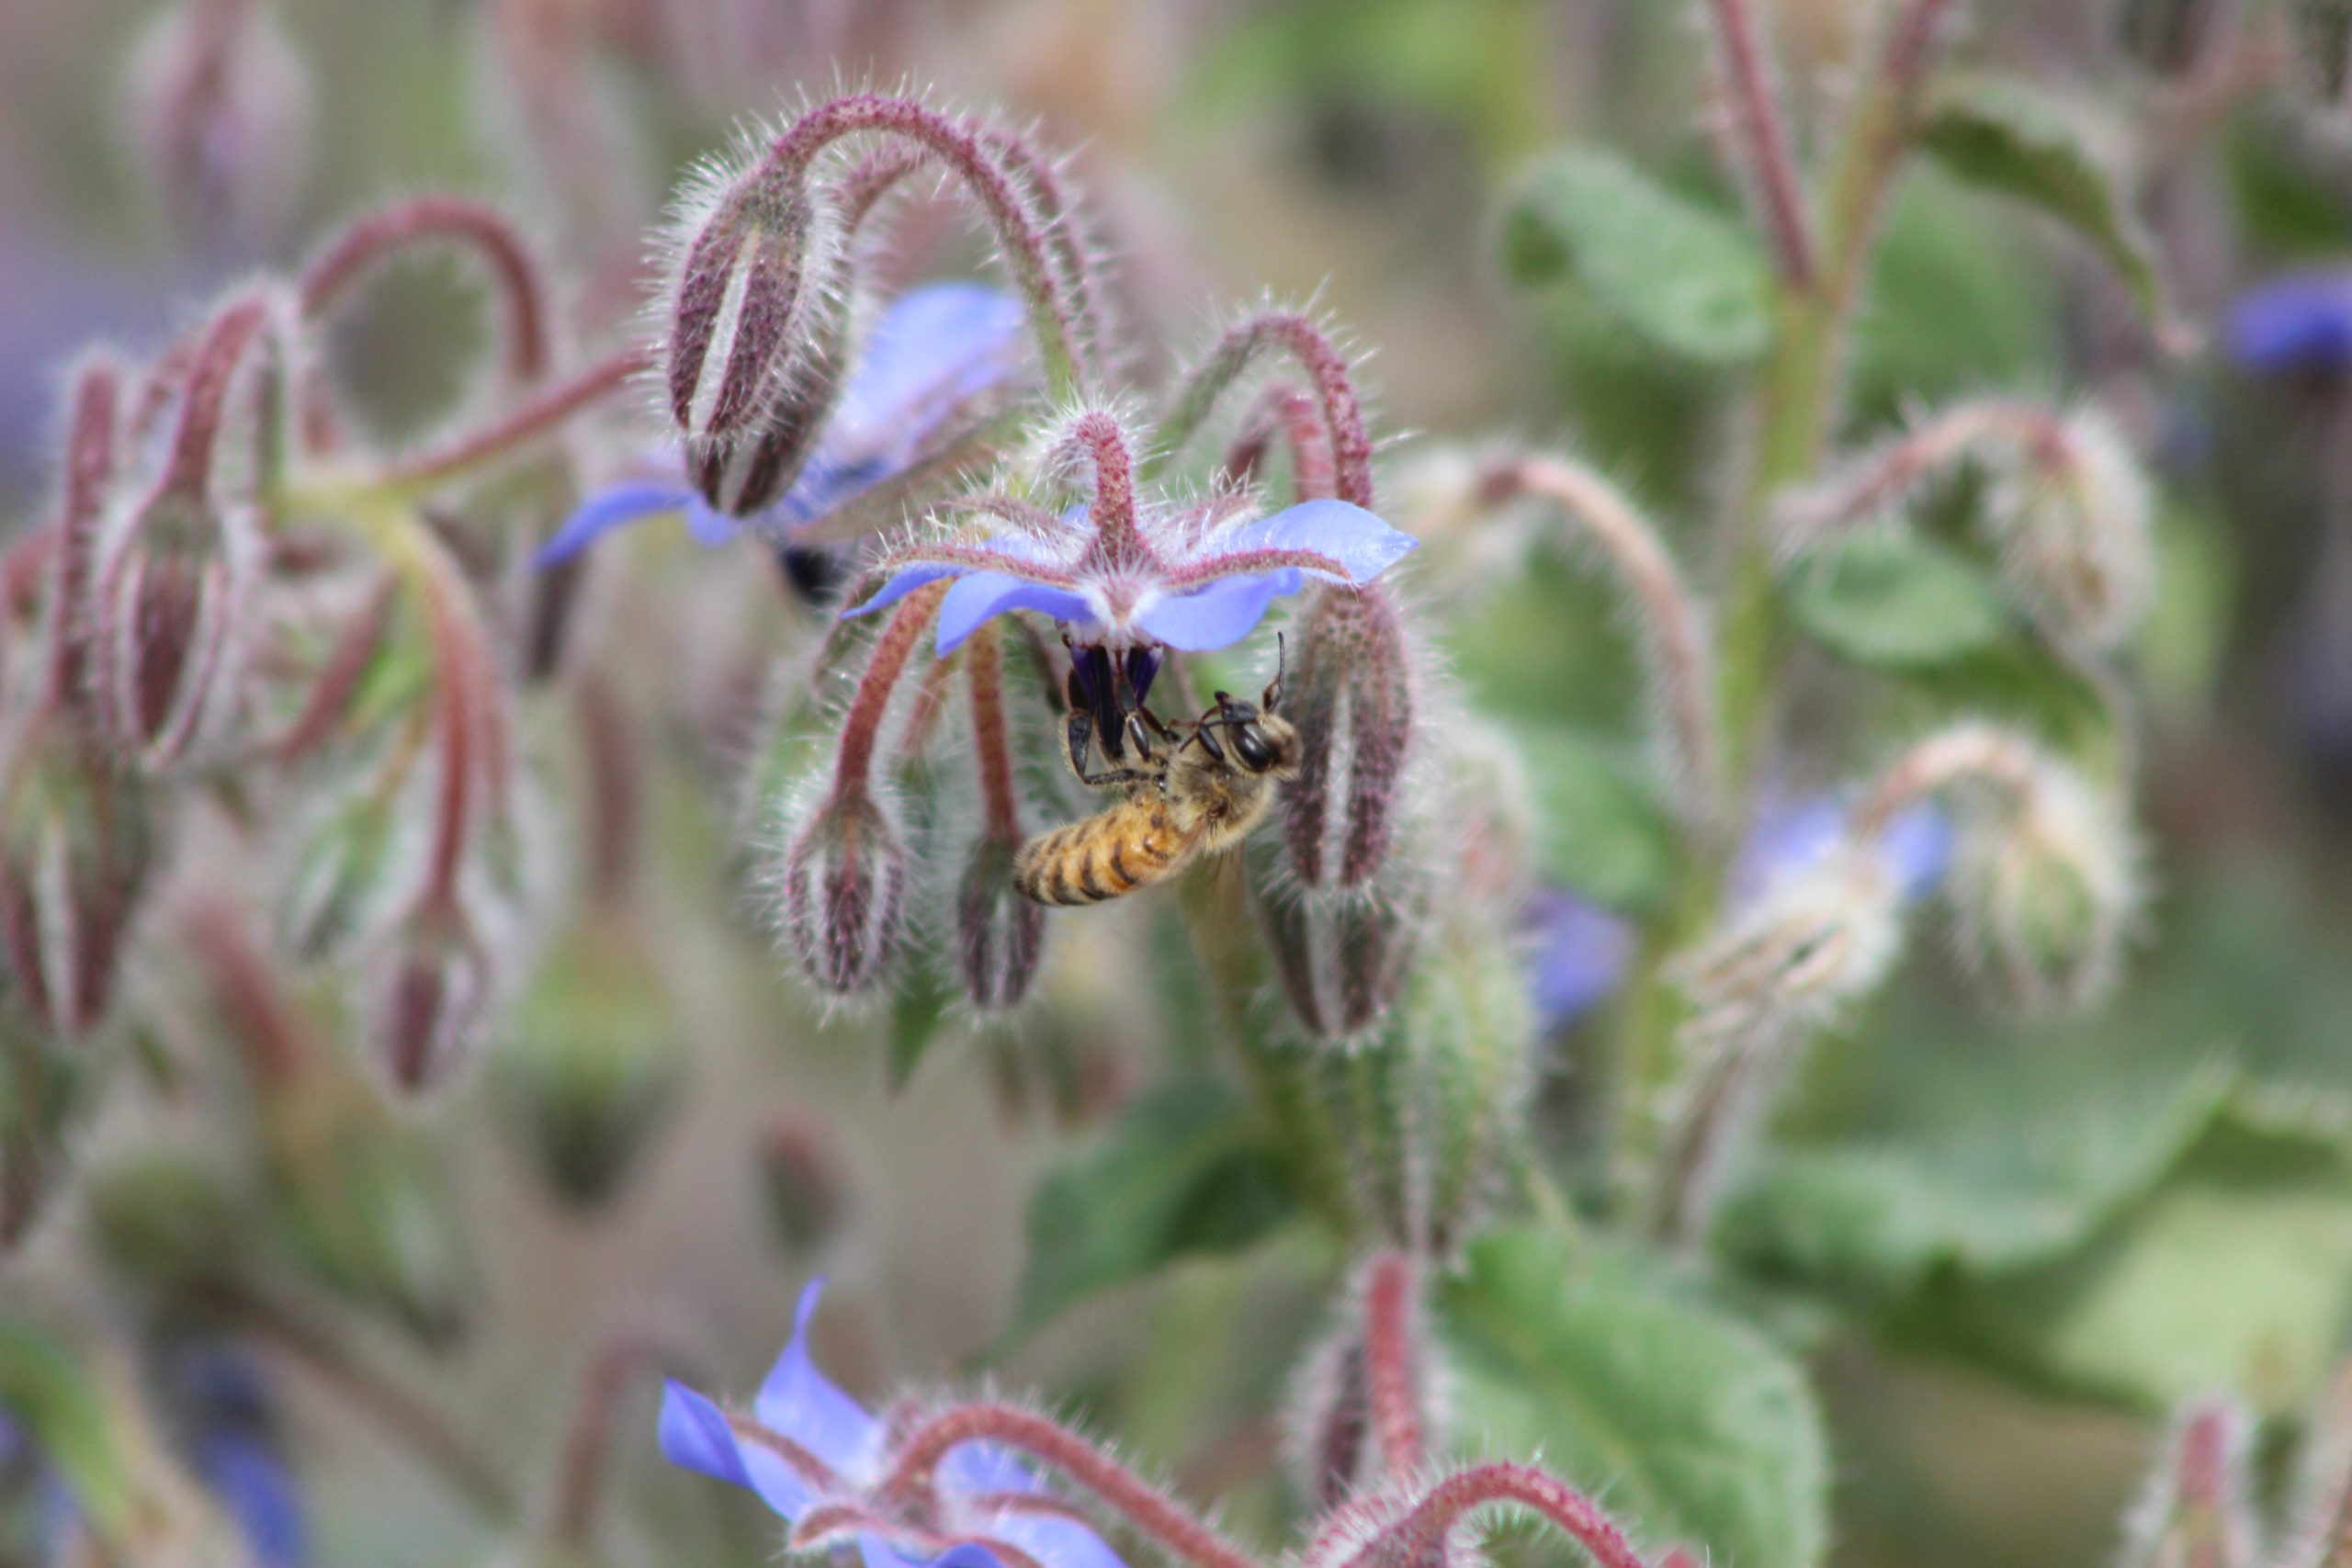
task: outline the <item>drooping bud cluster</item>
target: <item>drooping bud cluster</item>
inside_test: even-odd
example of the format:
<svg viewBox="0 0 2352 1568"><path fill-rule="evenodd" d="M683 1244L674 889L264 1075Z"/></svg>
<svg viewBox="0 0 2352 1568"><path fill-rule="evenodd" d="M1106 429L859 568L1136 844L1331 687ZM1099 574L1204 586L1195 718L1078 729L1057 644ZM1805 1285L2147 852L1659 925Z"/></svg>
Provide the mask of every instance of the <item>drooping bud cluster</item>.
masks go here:
<svg viewBox="0 0 2352 1568"><path fill-rule="evenodd" d="M1942 410L1876 450L1850 460L1841 473L1785 504L1780 518L1791 547L1803 549L1841 531L1905 509L1926 485L1968 457L1984 463L1991 481L1980 516L2005 580L2020 604L2054 644L2092 653L2113 651L2135 629L2152 604L2155 570L2150 496L2145 477L2112 418L2094 405L2054 411L2010 399L1984 399Z"/></svg>

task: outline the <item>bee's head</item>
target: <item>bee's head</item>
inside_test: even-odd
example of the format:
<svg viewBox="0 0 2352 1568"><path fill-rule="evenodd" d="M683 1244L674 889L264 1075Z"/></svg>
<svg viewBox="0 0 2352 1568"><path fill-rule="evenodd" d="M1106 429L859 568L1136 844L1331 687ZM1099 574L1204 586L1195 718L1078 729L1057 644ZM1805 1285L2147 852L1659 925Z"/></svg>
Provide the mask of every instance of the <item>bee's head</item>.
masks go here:
<svg viewBox="0 0 2352 1568"><path fill-rule="evenodd" d="M1204 723L1200 733L1213 753L1225 755L1244 773L1287 777L1296 772L1300 759L1300 742L1295 726L1277 715L1218 691L1216 697L1216 717ZM1222 731L1222 743L1209 735L1211 727Z"/></svg>

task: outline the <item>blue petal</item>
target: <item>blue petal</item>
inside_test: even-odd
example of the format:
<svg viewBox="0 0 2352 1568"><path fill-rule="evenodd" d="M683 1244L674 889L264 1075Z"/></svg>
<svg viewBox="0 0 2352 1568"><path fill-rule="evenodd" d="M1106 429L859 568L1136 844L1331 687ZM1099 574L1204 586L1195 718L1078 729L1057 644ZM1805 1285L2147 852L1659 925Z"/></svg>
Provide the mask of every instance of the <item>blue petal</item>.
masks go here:
<svg viewBox="0 0 2352 1568"><path fill-rule="evenodd" d="M905 1553L878 1533L862 1531L857 1539L861 1557L866 1568L1007 1568L997 1554L976 1543L960 1543L932 1558Z"/></svg>
<svg viewBox="0 0 2352 1568"><path fill-rule="evenodd" d="M1084 594L996 571L973 571L964 576L950 588L941 604L937 624L937 652L942 658L953 652L976 628L996 615L1021 608L1039 612L1069 623L1090 619L1093 613Z"/></svg>
<svg viewBox="0 0 2352 1568"><path fill-rule="evenodd" d="M893 301L875 326L845 387L825 445L850 449L888 441L910 449L946 410L1004 379L1013 367L1013 353L1026 317L1022 304L1010 297L978 282L948 282L912 288ZM910 420L925 425L910 432Z"/></svg>
<svg viewBox="0 0 2352 1568"><path fill-rule="evenodd" d="M939 1470L939 1483L944 1492L958 1495L999 1493L1026 1493L1040 1490L1035 1475L1000 1445L974 1440L957 1445L942 1459Z"/></svg>
<svg viewBox="0 0 2352 1568"><path fill-rule="evenodd" d="M1370 512L1348 502L1326 499L1299 503L1262 518L1221 529L1210 536L1204 555L1262 548L1306 550L1329 557L1338 562L1349 581L1360 583L1370 581L1419 546L1417 538L1394 528Z"/></svg>
<svg viewBox="0 0 2352 1568"><path fill-rule="evenodd" d="M1899 886L1905 898L1916 898L1930 891L1942 880L1951 862L1955 835L1950 818L1933 805L1922 803L1899 814L1886 828L1880 844L1894 867Z"/></svg>
<svg viewBox="0 0 2352 1568"><path fill-rule="evenodd" d="M1140 627L1165 646L1187 651L1203 651L1224 648L1248 635L1261 621L1274 598L1298 592L1305 582L1300 570L1285 568L1271 571L1245 574L1219 581L1193 592L1162 599L1148 606L1136 619Z"/></svg>
<svg viewBox="0 0 2352 1568"><path fill-rule="evenodd" d="M1076 1519L1051 1514L1005 1511L995 1517L987 1532L1030 1554L1046 1568L1125 1568L1121 1559L1090 1527Z"/></svg>
<svg viewBox="0 0 2352 1568"><path fill-rule="evenodd" d="M1817 864L1844 842L1848 818L1846 808L1826 795L1814 795L1792 803L1765 807L1736 858L1729 878L1734 901L1741 902L1758 896L1783 874ZM1906 898L1923 896L1941 881L1951 853L1952 829L1943 814L1930 804L1920 804L1899 813L1886 829L1879 845L1894 868L1900 890Z"/></svg>
<svg viewBox="0 0 2352 1568"><path fill-rule="evenodd" d="M2260 373L2340 372L2352 368L2352 273L2337 271L2294 274L2271 280L2241 295L2231 309L2226 336L2232 355L2245 368Z"/></svg>
<svg viewBox="0 0 2352 1568"><path fill-rule="evenodd" d="M803 1292L797 1309L793 1335L755 1397L754 1413L763 1425L793 1439L846 1477L860 1478L878 1456L883 1433L880 1422L818 1371L807 1349L808 1331L824 1288L822 1279L811 1281Z"/></svg>
<svg viewBox="0 0 2352 1568"><path fill-rule="evenodd" d="M1546 889L1531 900L1534 942L1529 987L1540 1020L1546 1031L1562 1028L1609 995L1622 980L1635 945L1631 926L1622 919L1576 896Z"/></svg>
<svg viewBox="0 0 2352 1568"><path fill-rule="evenodd" d="M741 521L718 512L697 493L689 495L684 510L685 522L690 536L695 543L707 548L714 548L731 542L742 529Z"/></svg>
<svg viewBox="0 0 2352 1568"><path fill-rule="evenodd" d="M903 568L896 573L875 593L860 604L841 612L841 618L851 618L888 606L928 583L964 574L973 570L963 566L928 563Z"/></svg>
<svg viewBox="0 0 2352 1568"><path fill-rule="evenodd" d="M723 1411L707 1398L673 1380L665 1380L659 1430L662 1451L672 1463L756 1492L772 1510L786 1519L797 1519L809 1506L817 1493L792 1465L767 1447L738 1438Z"/></svg>
<svg viewBox="0 0 2352 1568"><path fill-rule="evenodd" d="M197 1456L198 1469L209 1489L218 1497L243 1535L255 1568L300 1568L309 1561L308 1534L300 1495L286 1465L267 1444L250 1437L214 1438L201 1444Z"/></svg>
<svg viewBox="0 0 2352 1568"><path fill-rule="evenodd" d="M614 485L589 497L538 549L534 557L534 567L544 570L571 558L605 532L643 519L685 510L695 497L691 490L673 481L642 481Z"/></svg>

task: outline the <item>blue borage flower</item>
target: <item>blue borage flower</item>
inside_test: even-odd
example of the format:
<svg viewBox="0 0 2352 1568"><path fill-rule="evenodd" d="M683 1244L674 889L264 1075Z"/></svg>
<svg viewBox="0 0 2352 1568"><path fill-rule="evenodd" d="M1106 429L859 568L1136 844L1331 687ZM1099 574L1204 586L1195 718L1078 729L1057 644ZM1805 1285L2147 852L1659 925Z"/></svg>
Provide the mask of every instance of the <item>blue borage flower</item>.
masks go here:
<svg viewBox="0 0 2352 1568"><path fill-rule="evenodd" d="M589 497L538 549L534 563L544 570L570 559L608 531L652 517L683 513L692 537L707 547L729 542L746 526L781 539L916 462L956 412L1003 383L1017 371L1025 315L1019 301L980 284L944 283L919 287L896 299L877 321L808 460L785 495L767 510L744 520L723 515L683 479L629 479L613 484Z"/></svg>
<svg viewBox="0 0 2352 1568"><path fill-rule="evenodd" d="M888 1461L886 1426L826 1378L808 1354L807 1336L824 1282L812 1280L799 1298L792 1336L753 1400L751 1417L731 1416L710 1399L673 1381L666 1382L660 1417L662 1451L673 1463L755 1491L777 1515L797 1524L821 1507L850 1517L865 1568L1125 1568L1120 1558L1065 1504L1047 1494L1035 1473L991 1444L969 1441L950 1450L938 1468L936 1492L942 1517L927 1529L908 1528L865 1508L861 1499L884 1479Z"/></svg>
<svg viewBox="0 0 2352 1568"><path fill-rule="evenodd" d="M2277 276L2241 294L2231 307L2226 334L2229 355L2245 369L2258 374L2340 374L2352 370L2352 268L2296 272Z"/></svg>
<svg viewBox="0 0 2352 1568"><path fill-rule="evenodd" d="M1623 978L1637 945L1634 923L1571 893L1543 887L1531 898L1524 923L1530 942L1529 986L1539 1021L1547 1032L1566 1027L1613 993ZM1735 903L1749 902L1780 879L1818 864L1843 844L1848 813L1839 804L1821 795L1764 808L1732 866L1727 884ZM1879 842L1894 872L1898 892L1905 902L1927 895L1941 881L1951 863L1953 829L1947 817L1932 806L1921 805L1896 815Z"/></svg>
<svg viewBox="0 0 2352 1568"><path fill-rule="evenodd" d="M876 610L933 581L955 580L938 608L937 649L944 657L986 621L1012 610L1037 611L1063 623L1080 646L1122 649L1158 646L1193 652L1226 648L1251 632L1275 599L1300 592L1310 579L1342 584L1368 583L1419 543L1360 506L1336 500L1309 501L1261 517L1242 519L1243 498L1222 495L1189 507L1168 509L1117 532L1096 525L1083 507L1057 515L1005 500L988 502L989 514L1012 528L971 538L917 541L890 553L884 585L843 617Z"/></svg>

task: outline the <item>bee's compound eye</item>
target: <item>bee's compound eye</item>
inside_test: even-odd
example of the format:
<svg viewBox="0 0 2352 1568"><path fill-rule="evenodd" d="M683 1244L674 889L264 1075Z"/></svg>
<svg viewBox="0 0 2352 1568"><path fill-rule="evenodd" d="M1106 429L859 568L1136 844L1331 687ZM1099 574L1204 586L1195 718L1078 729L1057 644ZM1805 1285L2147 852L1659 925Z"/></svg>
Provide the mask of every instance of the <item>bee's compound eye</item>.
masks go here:
<svg viewBox="0 0 2352 1568"><path fill-rule="evenodd" d="M1251 723L1236 728L1231 734L1231 742L1242 764L1253 771L1262 771L1272 765L1275 759L1273 749L1258 725Z"/></svg>

